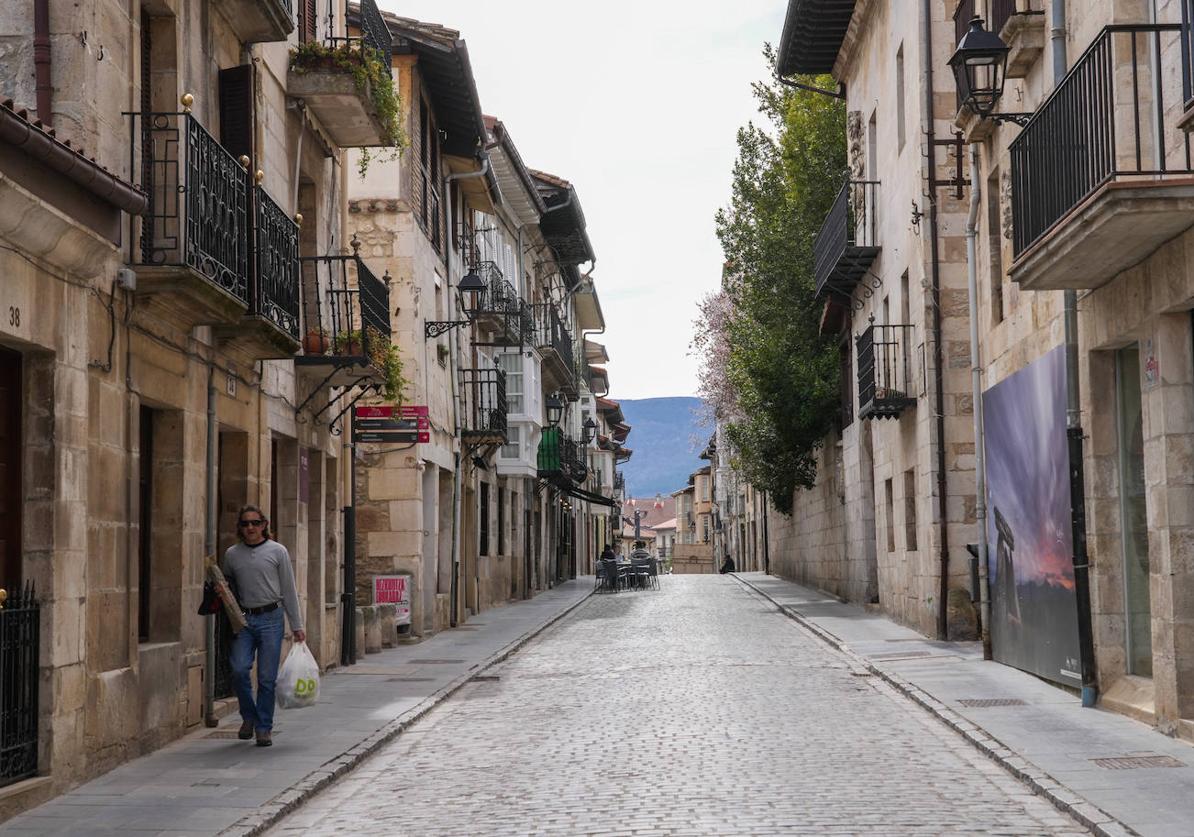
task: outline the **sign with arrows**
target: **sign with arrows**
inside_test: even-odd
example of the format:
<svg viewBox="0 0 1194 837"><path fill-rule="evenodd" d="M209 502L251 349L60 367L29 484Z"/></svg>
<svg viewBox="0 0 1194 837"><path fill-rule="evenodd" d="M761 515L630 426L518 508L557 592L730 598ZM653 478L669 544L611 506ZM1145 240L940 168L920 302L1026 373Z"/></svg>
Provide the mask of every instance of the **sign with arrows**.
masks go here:
<svg viewBox="0 0 1194 837"><path fill-rule="evenodd" d="M376 405L354 407L353 438L355 443L409 444L430 442L430 425L427 405Z"/></svg>

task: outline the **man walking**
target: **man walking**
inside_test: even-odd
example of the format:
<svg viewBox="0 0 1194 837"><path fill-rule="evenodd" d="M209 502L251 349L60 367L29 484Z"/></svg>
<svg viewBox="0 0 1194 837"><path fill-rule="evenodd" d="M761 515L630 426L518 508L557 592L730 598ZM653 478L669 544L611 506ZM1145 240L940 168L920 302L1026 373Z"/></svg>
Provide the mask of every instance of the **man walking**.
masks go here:
<svg viewBox="0 0 1194 837"><path fill-rule="evenodd" d="M230 547L224 555L222 570L234 585L248 625L236 635L232 643L231 658L234 685L243 722L238 733L239 739L248 740L256 734L256 746L266 747L272 744L272 723L275 704L275 690L284 631L283 610L289 621L295 642L305 642L305 637L290 557L287 549L271 537L267 520L258 507L246 504L240 511L238 518L238 535L241 542ZM251 678L254 656L257 662L257 694L254 700Z"/></svg>

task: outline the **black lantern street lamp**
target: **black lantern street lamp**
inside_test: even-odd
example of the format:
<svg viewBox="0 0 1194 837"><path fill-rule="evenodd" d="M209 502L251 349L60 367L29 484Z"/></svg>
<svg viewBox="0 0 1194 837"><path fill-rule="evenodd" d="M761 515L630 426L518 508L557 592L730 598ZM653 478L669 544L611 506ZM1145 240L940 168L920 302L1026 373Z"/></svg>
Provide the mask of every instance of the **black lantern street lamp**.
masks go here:
<svg viewBox="0 0 1194 837"><path fill-rule="evenodd" d="M474 270L470 269L457 286L458 293L460 294L462 310L470 320L475 319L481 309L486 288L485 282Z"/></svg>
<svg viewBox="0 0 1194 837"><path fill-rule="evenodd" d="M1003 91L1007 58L1009 49L999 36L985 29L983 19L975 15L970 22L970 27L959 42L955 52L949 61L962 103L969 106L979 117L990 117Z"/></svg>
<svg viewBox="0 0 1194 837"><path fill-rule="evenodd" d="M461 307L466 316L465 320L425 321L425 338L429 339L438 337L456 327L466 325L475 320L481 309L486 289L485 281L471 268L456 287L460 297Z"/></svg>
<svg viewBox="0 0 1194 837"><path fill-rule="evenodd" d="M587 445L592 441L594 432L597 427L596 423L591 416L584 421L582 437L584 444Z"/></svg>
<svg viewBox="0 0 1194 837"><path fill-rule="evenodd" d="M549 426L554 427L558 426L563 414L564 407L564 403L557 395L553 394L546 399L545 404L546 414Z"/></svg>

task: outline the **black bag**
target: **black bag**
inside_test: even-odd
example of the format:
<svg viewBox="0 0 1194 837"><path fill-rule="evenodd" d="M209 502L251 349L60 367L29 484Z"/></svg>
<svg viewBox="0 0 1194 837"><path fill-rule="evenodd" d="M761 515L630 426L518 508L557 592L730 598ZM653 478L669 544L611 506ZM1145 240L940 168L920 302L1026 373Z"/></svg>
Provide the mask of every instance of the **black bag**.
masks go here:
<svg viewBox="0 0 1194 837"><path fill-rule="evenodd" d="M214 584L210 581L205 581L203 588L203 598L198 610L198 615L211 615L221 612L222 608L222 604L220 596Z"/></svg>

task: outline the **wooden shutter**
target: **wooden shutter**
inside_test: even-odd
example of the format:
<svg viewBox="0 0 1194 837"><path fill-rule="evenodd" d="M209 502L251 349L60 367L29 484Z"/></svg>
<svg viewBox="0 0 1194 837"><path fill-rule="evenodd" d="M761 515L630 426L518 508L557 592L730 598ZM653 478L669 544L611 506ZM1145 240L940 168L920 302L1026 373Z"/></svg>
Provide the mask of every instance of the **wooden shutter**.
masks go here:
<svg viewBox="0 0 1194 837"><path fill-rule="evenodd" d="M300 4L299 19L299 38L301 42L313 42L317 40L317 19L316 0L299 0Z"/></svg>
<svg viewBox="0 0 1194 837"><path fill-rule="evenodd" d="M243 155L253 158L253 136L254 132L253 105L253 65L246 64L219 71L220 142L230 153L238 158Z"/></svg>

